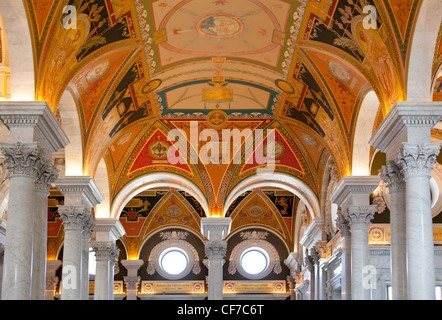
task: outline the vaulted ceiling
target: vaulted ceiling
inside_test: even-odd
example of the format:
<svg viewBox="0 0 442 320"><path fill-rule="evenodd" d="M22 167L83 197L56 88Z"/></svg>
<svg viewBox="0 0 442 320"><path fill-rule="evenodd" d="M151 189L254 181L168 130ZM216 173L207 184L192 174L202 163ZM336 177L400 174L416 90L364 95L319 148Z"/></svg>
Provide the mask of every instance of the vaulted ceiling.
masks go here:
<svg viewBox="0 0 442 320"><path fill-rule="evenodd" d="M336 160L341 176L351 172L351 154L356 121L361 103L367 92L374 90L381 104L376 118L379 123L395 102L406 99L405 83L411 37L421 0L162 0L24 0L28 11L36 59L37 100L46 100L55 114L61 96L66 89L72 93L76 102L81 125L85 173L93 176L101 158L105 158L110 180L110 193L113 197L132 179L149 172L172 172L188 178L202 190L211 205L221 206L227 193L240 181L255 172L256 167L252 165L228 163L188 163L172 165L165 160L162 148L169 148L172 143L166 139L169 131L178 127L190 135L192 123L197 123L198 132L204 129L276 129L276 140L283 152L277 159L276 170L291 174L304 180L319 197L323 169L329 156ZM364 7L375 4L377 11L376 29L364 28ZM76 28L65 28L70 13L62 11L68 4L76 8Z"/></svg>

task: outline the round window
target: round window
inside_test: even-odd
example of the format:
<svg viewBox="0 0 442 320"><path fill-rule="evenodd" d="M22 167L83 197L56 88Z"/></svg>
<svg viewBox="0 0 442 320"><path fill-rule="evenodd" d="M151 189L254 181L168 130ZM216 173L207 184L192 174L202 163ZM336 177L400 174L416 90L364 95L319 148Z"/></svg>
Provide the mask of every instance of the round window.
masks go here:
<svg viewBox="0 0 442 320"><path fill-rule="evenodd" d="M268 268L269 264L269 258L267 252L261 248L253 247L244 251L240 259L240 263L243 270L247 273L251 275L258 275L264 272Z"/></svg>
<svg viewBox="0 0 442 320"><path fill-rule="evenodd" d="M159 261L160 267L167 273L171 275L178 275L182 273L187 269L189 262L188 256L185 251L179 248L170 248L162 252L160 256Z"/></svg>

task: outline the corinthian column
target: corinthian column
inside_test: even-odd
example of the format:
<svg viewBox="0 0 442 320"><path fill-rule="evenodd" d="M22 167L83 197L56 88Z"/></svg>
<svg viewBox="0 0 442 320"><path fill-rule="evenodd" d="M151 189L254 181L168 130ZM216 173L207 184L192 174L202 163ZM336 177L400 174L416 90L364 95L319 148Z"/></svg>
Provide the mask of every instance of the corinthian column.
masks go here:
<svg viewBox="0 0 442 320"><path fill-rule="evenodd" d="M114 265L115 257L117 257L119 253L119 249L115 246L117 245L112 241L95 241L91 244L96 257L96 270L94 290L94 300L111 300L110 295L111 289L113 295L113 283L110 283L109 279L110 279L109 275L113 274L113 270L112 266Z"/></svg>
<svg viewBox="0 0 442 320"><path fill-rule="evenodd" d="M19 142L15 144L2 145L2 152L5 157L5 162L8 166L10 183L8 215L8 221L5 244L4 269L2 298L6 300L22 300L31 299L32 268L33 232L34 196L34 181L36 178L36 171L41 159L41 153L36 143L23 144Z"/></svg>
<svg viewBox="0 0 442 320"><path fill-rule="evenodd" d="M84 235L83 232L89 233L93 223L91 214L92 208L102 201L103 197L91 177L76 177L66 176L56 180L55 185L64 196L64 205L59 207L60 216L63 221L65 235L64 244L62 275L62 283L61 300L79 300L84 298L85 293L82 293L88 279L82 275L88 272L88 261L86 262L84 257L84 248L89 246L89 234Z"/></svg>
<svg viewBox="0 0 442 320"><path fill-rule="evenodd" d="M58 171L51 163L51 161L45 161L38 169L35 184L34 209L34 226L33 249L33 262L32 281L31 298L34 300L45 300L46 276L47 239L48 199L49 191L52 186L52 184L58 176Z"/></svg>
<svg viewBox="0 0 442 320"><path fill-rule="evenodd" d="M403 143L404 146L399 157L399 165L402 169L406 186L407 225L406 232L407 239L408 281L408 296L411 300L422 299L435 299L435 284L434 244L433 233L431 202L431 195L429 181L431 177L432 166L436 161L436 157L439 153L440 149L440 144L418 144Z"/></svg>
<svg viewBox="0 0 442 320"><path fill-rule="evenodd" d="M59 206L60 217L63 221L64 233L65 233L63 255L61 300L81 300L82 261L82 233L86 223L90 218L91 212L83 206Z"/></svg>
<svg viewBox="0 0 442 320"><path fill-rule="evenodd" d="M402 172L406 185L406 209L407 283L408 289L407 298L412 300L423 299L435 299L435 279L434 248L431 207L431 196L429 183L432 167L436 157L439 153L439 144L431 144L431 130L440 120L442 116L442 102L426 102L420 103L398 102L382 122L370 141L371 145L387 154L387 160L395 160Z"/></svg>
<svg viewBox="0 0 442 320"><path fill-rule="evenodd" d="M396 163L390 160L380 171L380 176L386 184L386 186L389 190L390 200L390 252L392 284L392 296L393 300L407 300L407 264L406 253L407 249L406 242L406 196L405 192L406 188L405 182L403 179L403 175Z"/></svg>
<svg viewBox="0 0 442 320"><path fill-rule="evenodd" d="M344 176L339 183L331 196L331 200L341 208L341 213L347 221L351 235L351 291L351 296L353 300L370 299L370 288L364 285L364 273L369 263L369 249L368 234L369 226L375 212L376 205L370 205L370 195L378 186L381 179L377 176Z"/></svg>
<svg viewBox="0 0 442 320"><path fill-rule="evenodd" d="M116 240L122 237L125 233L124 229L118 219L96 219L95 232L96 236L96 240L91 244L96 256L96 268L94 291L94 300L114 300L114 272L115 264L119 254L119 250L116 246Z"/></svg>
<svg viewBox="0 0 442 320"><path fill-rule="evenodd" d="M351 247L352 261L351 259L352 281L352 300L370 300L370 288L364 284L364 278L366 275L365 269L369 264L369 240L368 233L370 224L376 209L376 205L366 206L351 206L347 209L346 216L349 223L350 231L352 235Z"/></svg>
<svg viewBox="0 0 442 320"><path fill-rule="evenodd" d="M0 102L0 119L10 131L10 142L1 144L10 176L9 204L3 277L3 290L2 299L18 299L22 300L31 298L33 259L34 223L34 206L38 204L33 202L36 196L38 203L43 202L42 195L34 195L34 182L38 177L38 171L45 162L51 159L53 153L66 146L69 142L51 110L45 102L31 101L27 102L11 101ZM35 255L40 267L36 267L36 276L39 280L38 291L38 298L44 297L44 282L40 282L46 271L41 269L41 252ZM37 241L45 241L46 233L37 233Z"/></svg>
<svg viewBox="0 0 442 320"><path fill-rule="evenodd" d="M129 300L135 300L137 299L137 295L138 287L140 283L141 279L141 277L137 275L137 272L139 268L143 265L144 261L142 260L122 260L121 262L123 265L127 270L127 276L124 277L124 282L126 283L127 295L126 299Z"/></svg>
<svg viewBox="0 0 442 320"><path fill-rule="evenodd" d="M227 241L224 240L230 231L231 222L231 218L203 218L201 222L201 229L203 234L208 240L205 244L205 253L208 259L208 300L223 300L223 265L227 247Z"/></svg>

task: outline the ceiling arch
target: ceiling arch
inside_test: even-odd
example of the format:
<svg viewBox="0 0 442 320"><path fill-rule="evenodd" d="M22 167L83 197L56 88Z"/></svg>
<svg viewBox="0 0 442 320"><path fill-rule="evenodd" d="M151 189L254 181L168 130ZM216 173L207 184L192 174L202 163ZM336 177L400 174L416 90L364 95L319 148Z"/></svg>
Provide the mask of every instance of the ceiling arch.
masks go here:
<svg viewBox="0 0 442 320"><path fill-rule="evenodd" d="M408 63L413 71L416 42L412 39L420 34L423 18L432 12L421 0L333 0L327 1L249 0L240 2L231 0L74 0L52 1L23 0L28 16L35 57L36 100L46 100L55 113L66 86L75 96L82 133L83 173L93 175L103 156L106 161L114 201L121 188L143 175L153 172L161 166L191 181L192 172L207 202L217 210L228 190L226 186L233 176L247 172L231 162L215 166L211 163L188 164L189 170L159 163L162 159L152 159L143 163L139 158L148 153L157 131L147 129L158 127L164 136L173 129L184 130L188 135L190 123L198 122L201 130L212 129L220 133L224 129L244 128L263 129L273 125L295 156L293 162L280 165L281 171L303 181L319 197L326 160L331 155L341 176L351 173L355 132L359 111L367 93L373 89L380 103L375 123L379 123L395 102L405 100L411 88ZM377 15L373 28L364 28L366 6L375 7ZM76 29L65 28L66 6L75 7ZM187 140L191 150L199 152L207 142L198 145Z"/></svg>

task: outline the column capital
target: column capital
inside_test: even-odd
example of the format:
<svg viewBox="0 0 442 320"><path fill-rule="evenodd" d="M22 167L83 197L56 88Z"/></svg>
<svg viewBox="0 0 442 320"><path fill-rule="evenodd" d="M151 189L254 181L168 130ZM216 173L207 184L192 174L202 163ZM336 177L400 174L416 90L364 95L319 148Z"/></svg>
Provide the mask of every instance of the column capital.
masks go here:
<svg viewBox="0 0 442 320"><path fill-rule="evenodd" d="M91 246L94 252L95 252L97 262L98 261L114 261L118 256L120 251L116 246L116 244L112 241L91 241Z"/></svg>
<svg viewBox="0 0 442 320"><path fill-rule="evenodd" d="M330 257L331 255L331 248L327 245L327 241L325 240L318 240L314 247L319 256L320 259L326 259Z"/></svg>
<svg viewBox="0 0 442 320"><path fill-rule="evenodd" d="M90 209L86 208L83 206L67 206L59 205L58 210L61 218L63 222L63 226L65 231L72 230L83 231L85 226L89 221L91 214Z"/></svg>
<svg viewBox="0 0 442 320"><path fill-rule="evenodd" d="M345 216L349 223L350 231L361 230L369 230L369 227L376 211L376 205L369 205L367 206L350 206L346 211Z"/></svg>
<svg viewBox="0 0 442 320"><path fill-rule="evenodd" d="M7 168L10 177L16 175L24 175L36 178L38 170L41 165L42 161L42 153L41 148L38 147L38 143L35 142L31 143L27 143L18 142L14 143L0 143L0 147L2 152L5 157L4 162L7 166Z"/></svg>
<svg viewBox="0 0 442 320"><path fill-rule="evenodd" d="M139 276L124 276L124 281L126 285L127 289L131 290L130 289L134 290L138 289L138 287L141 281L141 277Z"/></svg>
<svg viewBox="0 0 442 320"><path fill-rule="evenodd" d="M350 235L350 228L348 220L347 220L342 212L342 210L340 214L339 213L336 219L337 228L339 229L341 233L344 237Z"/></svg>
<svg viewBox="0 0 442 320"><path fill-rule="evenodd" d="M394 193L400 190L404 190L406 186L404 179L404 175L398 165L393 160L388 160L386 165L382 166L379 172L381 179L386 183L386 187L388 188L390 193Z"/></svg>
<svg viewBox="0 0 442 320"><path fill-rule="evenodd" d="M429 143L417 144L404 142L403 147L400 151L398 163L401 169L405 179L411 176L426 176L430 179L432 168L433 170L433 164L437 162L436 158L440 151L440 143Z"/></svg>
<svg viewBox="0 0 442 320"><path fill-rule="evenodd" d="M221 260L225 257L227 249L227 242L225 241L210 241L210 240L205 242L205 253L209 260Z"/></svg>
<svg viewBox="0 0 442 320"><path fill-rule="evenodd" d="M56 167L52 165L51 161L43 161L36 171L36 176L35 187L36 191L44 192L48 193L53 184L58 177L59 173L59 171Z"/></svg>

